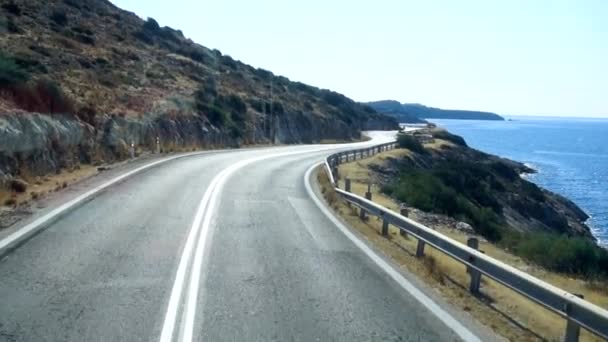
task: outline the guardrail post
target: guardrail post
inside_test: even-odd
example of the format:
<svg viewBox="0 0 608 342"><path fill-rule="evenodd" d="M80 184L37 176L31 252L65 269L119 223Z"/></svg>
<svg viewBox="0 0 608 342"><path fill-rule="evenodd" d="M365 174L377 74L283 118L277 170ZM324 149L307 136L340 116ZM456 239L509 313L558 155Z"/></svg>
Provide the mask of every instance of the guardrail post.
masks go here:
<svg viewBox="0 0 608 342"><path fill-rule="evenodd" d="M345 191L347 192L351 192L351 179L349 178L345 178Z"/></svg>
<svg viewBox="0 0 608 342"><path fill-rule="evenodd" d="M417 244L416 255L417 258L420 258L424 256L424 251L426 243L421 239L419 239Z"/></svg>
<svg viewBox="0 0 608 342"><path fill-rule="evenodd" d="M409 215L409 210L402 205L400 209L400 214L405 217L408 217ZM400 229L400 234L401 236L406 237L408 236L406 231Z"/></svg>
<svg viewBox="0 0 608 342"><path fill-rule="evenodd" d="M575 322L569 319L567 321L566 331L564 339L565 342L578 342L579 340L580 330L580 326ZM584 300L584 296L581 294L573 294L576 296ZM569 312L568 308L566 303L566 307L565 310L567 314Z"/></svg>
<svg viewBox="0 0 608 342"><path fill-rule="evenodd" d="M477 270L471 267L467 267L468 271L470 275L470 292L475 294L479 293L480 284L481 278L481 273ZM467 245L472 248L476 250L478 250L479 244L479 242L477 238L472 237L467 240Z"/></svg>
<svg viewBox="0 0 608 342"><path fill-rule="evenodd" d="M387 236L388 234L389 222L385 219L383 219L382 230L382 234L383 236Z"/></svg>
<svg viewBox="0 0 608 342"><path fill-rule="evenodd" d="M335 162L333 163L332 164L332 171L334 178L335 181L337 182L339 179L339 171L338 167Z"/></svg>
<svg viewBox="0 0 608 342"><path fill-rule="evenodd" d="M365 194L365 197L366 199L371 201L372 199L371 187L371 183L368 183L368 190ZM361 220L365 220L366 218L366 211L362 208L360 208L360 216L359 216Z"/></svg>

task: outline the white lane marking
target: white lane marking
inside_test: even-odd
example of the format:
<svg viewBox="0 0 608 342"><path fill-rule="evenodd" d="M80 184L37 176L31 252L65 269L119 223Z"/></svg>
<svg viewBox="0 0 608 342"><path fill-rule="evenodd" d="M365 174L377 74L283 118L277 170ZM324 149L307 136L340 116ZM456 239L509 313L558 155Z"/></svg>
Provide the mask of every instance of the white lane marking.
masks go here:
<svg viewBox="0 0 608 342"><path fill-rule="evenodd" d="M140 167L115 178L99 186L94 188L79 196L67 202L18 230L0 241L0 256L4 253L6 249L10 248L17 243L28 237L56 217L66 211L72 208L101 191L135 174L147 169L166 162L177 159L202 154L206 154L210 153L206 151L204 152L197 152L166 158Z"/></svg>
<svg viewBox="0 0 608 342"><path fill-rule="evenodd" d="M161 334L160 342L167 342L172 341L177 321L178 311L186 278L186 271L190 262L193 247L195 247L189 280L188 290L185 301L185 312L182 318L183 323L183 329L180 340L189 342L193 340L194 326L199 292L203 258L208 234L211 225L211 221L222 187L230 176L239 169L253 163L268 159L310 153L316 153L336 149L336 146L328 145L327 147L271 154L243 160L231 165L220 172L211 182L207 189L199 206L182 255L172 290ZM195 246L190 241L198 236Z"/></svg>
<svg viewBox="0 0 608 342"><path fill-rule="evenodd" d="M177 270L168 305L160 338L160 342L169 342L172 340L178 313L179 304L181 300L187 269L190 261L190 257L195 246L197 236L199 233L204 214L213 190L217 175L212 181L204 194L198 207L185 245L182 254Z"/></svg>
<svg viewBox="0 0 608 342"><path fill-rule="evenodd" d="M430 298L417 288L377 254L346 227L331 213L316 195L312 189L310 182L310 177L314 169L324 163L318 163L307 169L304 181L306 189L309 195L319 208L340 230L348 238L395 281L405 290L408 292L452 330L461 338L465 341L478 342L482 342L479 338L438 305Z"/></svg>

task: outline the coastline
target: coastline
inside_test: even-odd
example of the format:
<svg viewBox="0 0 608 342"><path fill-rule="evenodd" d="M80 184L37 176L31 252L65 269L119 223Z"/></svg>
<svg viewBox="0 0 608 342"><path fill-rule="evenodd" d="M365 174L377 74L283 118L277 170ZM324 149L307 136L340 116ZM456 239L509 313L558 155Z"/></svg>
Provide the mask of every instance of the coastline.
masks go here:
<svg viewBox="0 0 608 342"><path fill-rule="evenodd" d="M603 142L601 132L608 128L608 120L600 118L525 117L517 116L517 121L495 122L490 123L478 121L465 123L453 120L437 120L437 125L464 137L471 146L482 151L522 162L528 167L537 171L532 174L522 173L521 177L570 200L590 217L584 223L590 227L593 235L604 248L608 247L608 213L604 204L608 199L608 194L604 194L601 190L608 181L608 158L597 158L597 156L608 156L608 148ZM557 153L537 153L537 151L554 151Z"/></svg>

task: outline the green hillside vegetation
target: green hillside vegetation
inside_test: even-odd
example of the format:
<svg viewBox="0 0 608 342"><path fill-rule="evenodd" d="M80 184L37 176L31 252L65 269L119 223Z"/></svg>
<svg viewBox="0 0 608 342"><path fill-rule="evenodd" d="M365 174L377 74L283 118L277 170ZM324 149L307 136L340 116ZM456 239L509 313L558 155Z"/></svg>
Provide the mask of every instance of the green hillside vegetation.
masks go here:
<svg viewBox="0 0 608 342"><path fill-rule="evenodd" d="M388 114L400 120L404 123L413 123L424 122L424 119L448 119L471 120L504 120L504 118L494 113L480 111L460 110L452 110L429 107L419 104L410 104L406 103L402 104L393 100L386 100L366 103L379 112Z"/></svg>

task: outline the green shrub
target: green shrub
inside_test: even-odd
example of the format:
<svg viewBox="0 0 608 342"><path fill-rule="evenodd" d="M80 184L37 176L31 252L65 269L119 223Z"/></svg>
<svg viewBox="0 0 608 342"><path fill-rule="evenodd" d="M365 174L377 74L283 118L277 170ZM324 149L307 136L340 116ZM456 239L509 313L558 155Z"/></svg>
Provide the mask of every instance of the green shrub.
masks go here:
<svg viewBox="0 0 608 342"><path fill-rule="evenodd" d="M91 36L83 34L79 34L75 35L76 40L80 41L80 42L85 44L94 46L95 44L95 40L94 36Z"/></svg>
<svg viewBox="0 0 608 342"><path fill-rule="evenodd" d="M272 113L275 114L284 114L285 112L285 110L282 103L278 101L274 101L272 104Z"/></svg>
<svg viewBox="0 0 608 342"><path fill-rule="evenodd" d="M214 126L223 127L229 122L230 118L229 114L227 112L216 106L209 106L206 115L209 120Z"/></svg>
<svg viewBox="0 0 608 342"><path fill-rule="evenodd" d="M527 260L535 263L552 271L578 275L592 278L608 276L608 251L596 245L591 241L583 238L545 233L533 232L520 233L514 232L510 232L501 243L501 245L510 249L516 254Z"/></svg>
<svg viewBox="0 0 608 342"><path fill-rule="evenodd" d="M60 9L55 9L51 14L50 18L53 22L59 26L64 26L68 23L68 19L67 15L65 11Z"/></svg>
<svg viewBox="0 0 608 342"><path fill-rule="evenodd" d="M490 168L500 176L510 181L512 181L516 180L520 178L518 173L511 167L503 162L497 161L498 162L493 162L490 164Z"/></svg>
<svg viewBox="0 0 608 342"><path fill-rule="evenodd" d="M154 32L159 32L160 30L160 26L156 20L152 18L148 18L144 24L143 25L143 29L147 31Z"/></svg>
<svg viewBox="0 0 608 342"><path fill-rule="evenodd" d="M260 99L250 99L249 102L252 108L258 112L262 113L264 110L264 102Z"/></svg>
<svg viewBox="0 0 608 342"><path fill-rule="evenodd" d="M384 192L397 199L421 210L451 216L470 223L477 232L492 242L501 239L502 221L498 213L492 208L479 203L470 193L460 192L450 185L436 173L429 171L422 171L411 168L400 171L400 177L398 181L383 188Z"/></svg>
<svg viewBox="0 0 608 342"><path fill-rule="evenodd" d="M238 65L236 61L231 57L227 55L225 55L221 57L221 63L225 66L233 70L237 70L238 69Z"/></svg>
<svg viewBox="0 0 608 342"><path fill-rule="evenodd" d="M245 102L238 96L234 94L230 94L230 95L223 97L222 98L222 104L233 112L240 113L245 113L247 110L247 106Z"/></svg>
<svg viewBox="0 0 608 342"><path fill-rule="evenodd" d="M77 9L81 9L82 8L80 2L77 0L64 0L64 3L69 6Z"/></svg>
<svg viewBox="0 0 608 342"><path fill-rule="evenodd" d="M176 53L186 57L188 57L195 61L202 63L204 63L207 59L207 55L205 51L204 51L202 47L194 45L188 46L180 46L180 48L175 51Z"/></svg>
<svg viewBox="0 0 608 342"><path fill-rule="evenodd" d="M145 43L146 44L150 45L154 44L154 39L152 35L148 32L143 30L139 30L134 33L133 34L134 37L139 40Z"/></svg>
<svg viewBox="0 0 608 342"><path fill-rule="evenodd" d="M397 142L400 148L404 148L410 150L410 151L422 154L426 154L428 153L426 149L424 147L417 139L412 136L408 134L399 134L397 138Z"/></svg>
<svg viewBox="0 0 608 342"><path fill-rule="evenodd" d="M2 8L7 11L7 12L16 16L20 16L21 14L21 10L19 6L13 1L12 1L2 4Z"/></svg>
<svg viewBox="0 0 608 342"><path fill-rule="evenodd" d="M30 77L29 73L24 70L16 63L14 59L1 54L0 55L0 87L10 87L22 84L28 81Z"/></svg>
<svg viewBox="0 0 608 342"><path fill-rule="evenodd" d="M435 130L431 132L431 134L434 138L449 141L457 145L463 146L467 147L466 141L461 137L457 135L452 134L447 131L443 130Z"/></svg>

